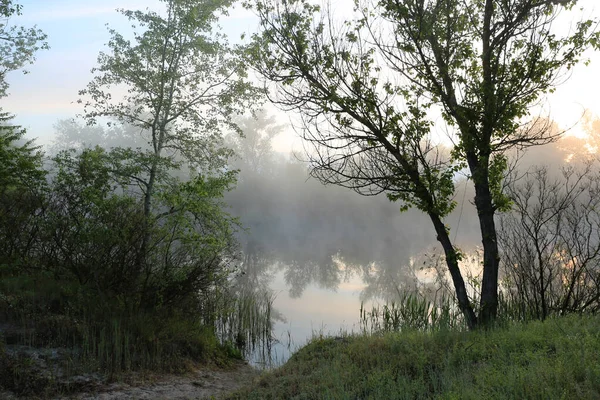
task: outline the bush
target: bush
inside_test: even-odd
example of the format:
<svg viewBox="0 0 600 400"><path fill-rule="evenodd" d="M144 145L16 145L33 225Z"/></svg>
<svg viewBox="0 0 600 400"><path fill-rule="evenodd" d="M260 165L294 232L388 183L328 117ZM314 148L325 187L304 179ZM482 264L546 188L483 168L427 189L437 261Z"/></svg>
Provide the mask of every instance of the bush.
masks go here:
<svg viewBox="0 0 600 400"><path fill-rule="evenodd" d="M165 180L157 193L157 203L148 216L145 211L142 193L133 187L128 173L139 172L139 168L130 166L129 152L121 151L108 152L96 147L79 153L62 152L54 160L54 170L48 183L30 189L0 191L0 230L8 239L0 250L0 312L3 322L14 327L13 342L36 346L67 346L79 349L71 361L80 367L113 373L135 369L180 369L182 359L207 360L231 351L217 344L214 325L221 314L214 293L228 293L228 278L231 271L226 260L231 259L233 221L221 210L220 197L228 185L228 180L198 176L189 181Z"/></svg>

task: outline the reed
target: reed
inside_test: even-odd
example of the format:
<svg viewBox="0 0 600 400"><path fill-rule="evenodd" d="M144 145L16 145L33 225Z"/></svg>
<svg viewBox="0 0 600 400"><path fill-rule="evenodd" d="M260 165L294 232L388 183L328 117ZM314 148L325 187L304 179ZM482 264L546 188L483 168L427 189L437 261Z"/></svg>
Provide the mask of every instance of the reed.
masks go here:
<svg viewBox="0 0 600 400"><path fill-rule="evenodd" d="M360 312L360 325L363 333L370 334L381 332L396 332L408 330L425 331L456 330L465 329L464 319L452 299L445 296L431 300L418 293L402 293L398 301L382 305L375 305L369 310L364 307L364 303L361 303Z"/></svg>
<svg viewBox="0 0 600 400"><path fill-rule="evenodd" d="M253 363L264 366L270 366L272 361L272 346L275 340L273 336L273 328L274 316L273 303L276 297L270 290L253 290L245 289L233 296L221 296L220 313L215 326L217 335L221 343L228 344L240 351L240 356L248 359Z"/></svg>

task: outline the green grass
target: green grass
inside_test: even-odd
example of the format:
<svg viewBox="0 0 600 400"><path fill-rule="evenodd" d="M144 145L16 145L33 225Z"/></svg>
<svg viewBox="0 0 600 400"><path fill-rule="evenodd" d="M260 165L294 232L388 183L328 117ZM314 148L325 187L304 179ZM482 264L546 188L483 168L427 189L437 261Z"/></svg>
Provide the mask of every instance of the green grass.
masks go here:
<svg viewBox="0 0 600 400"><path fill-rule="evenodd" d="M431 300L417 293L399 293L399 301L379 306L373 306L369 312L361 302L359 322L364 333L384 332L410 330L426 331L449 330L465 330L466 326L461 312L455 305L453 299L444 296Z"/></svg>
<svg viewBox="0 0 600 400"><path fill-rule="evenodd" d="M284 366L261 377L254 385L233 394L228 399L594 399L600 398L600 317L569 316L524 324L515 324L489 331L466 332L452 331L408 331L334 338L316 338L295 354Z"/></svg>

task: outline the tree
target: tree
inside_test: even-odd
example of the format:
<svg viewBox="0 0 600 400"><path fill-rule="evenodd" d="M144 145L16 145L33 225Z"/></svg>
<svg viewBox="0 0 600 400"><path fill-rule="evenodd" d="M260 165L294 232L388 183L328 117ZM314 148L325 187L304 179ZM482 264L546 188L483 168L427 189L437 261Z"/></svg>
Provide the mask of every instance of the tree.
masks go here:
<svg viewBox="0 0 600 400"><path fill-rule="evenodd" d="M0 3L0 97L5 97L7 94L8 84L6 81L6 74L11 71L22 69L27 64L32 64L35 60L35 53L41 49L49 49L48 45L46 41L47 35L35 27L31 28L26 28L22 26L9 26L10 17L21 15L22 6L13 2L12 0L2 0Z"/></svg>
<svg viewBox="0 0 600 400"><path fill-rule="evenodd" d="M112 131L115 124L120 125L116 131L136 130L149 141L147 147L126 148L116 147L98 156L117 193L138 198L143 224L139 229L143 234L136 260L128 264L128 275L134 277L142 300L136 303L149 309L179 302L188 311L203 309L197 316L202 316L204 324L211 325L214 312L210 312L216 291L225 290L233 255L235 222L223 209L222 195L235 183L236 173L226 164L231 151L224 147L222 133L225 129L238 130L231 117L251 109L259 93L247 80L245 68L236 52L230 49L224 37L212 29L218 17L226 13L231 1L164 0L164 12L120 11L135 24L132 42L111 28L108 53L100 53L94 79L80 92L85 109L84 117L90 125L106 121ZM180 302L186 295L193 300L192 304Z"/></svg>
<svg viewBox="0 0 600 400"><path fill-rule="evenodd" d="M515 299L514 303L519 305L518 311L522 318L534 317L542 320L553 314L565 314L571 312L596 312L600 307L600 272L598 265L600 254L600 216L597 211L600 204L600 182L596 165L587 162L582 166L567 165L562 168L562 177L554 177L549 167L543 166L527 172L519 184L511 185L508 190L514 202L514 211L501 215L498 234L503 256L503 263L509 298Z"/></svg>
<svg viewBox="0 0 600 400"><path fill-rule="evenodd" d="M529 121L531 106L556 86L565 72L580 61L584 50L599 43L594 20L578 21L567 34L553 31L553 23L563 10L571 10L577 1L562 2L560 6L549 0L385 0L373 3L356 1L354 9L355 18L338 23L331 12L325 12L307 0L276 1L258 0L254 7L259 16L261 29L253 38L252 64L259 73L277 88L269 97L283 108L301 112L303 137L313 145L314 151L307 154L313 166L312 174L325 183L338 184L368 195L383 192L393 201L402 201L402 209L413 206L428 214L443 249L459 305L469 328L491 323L497 316L499 257L494 217L498 211L509 208L510 202L503 192L503 175L507 168L506 150L547 143L555 139L538 123ZM467 170L475 188L474 203L477 209L483 250L483 273L478 316L469 300L460 268L461 254L452 241L444 218L453 210L454 178L458 170ZM432 137L440 113L453 142L450 154L445 154Z"/></svg>
<svg viewBox="0 0 600 400"><path fill-rule="evenodd" d="M231 236L231 219L216 211L212 217L207 211L219 209L221 196L235 181L235 171L228 170L226 162L231 152L223 146L222 129L235 129L230 116L246 112L258 93L246 79L246 71L237 54L229 48L224 37L212 29L219 16L226 13L232 1L163 0L166 10L161 14L151 11L120 11L136 25L133 43L115 30L110 29L109 53L100 53L94 79L79 93L85 97L85 117L90 124L97 123L99 118L109 118L125 125L136 128L146 134L150 150L114 148L111 154L131 189L141 193L146 232L137 266L151 276L154 261L165 270L180 269L180 274L193 281L212 277L216 280L220 275L207 270L203 271L201 261L191 270L187 270L185 258L176 251L179 245L187 244L187 256L207 260L225 252L231 245L230 240L222 238ZM149 256L152 226L169 225L173 230L173 255L179 262L152 260ZM201 255L196 253L206 246L210 248Z"/></svg>
<svg viewBox="0 0 600 400"><path fill-rule="evenodd" d="M34 145L32 140L23 141L24 129L11 124L12 116L0 111L0 264L9 263L27 254L32 246L32 238L39 229L39 214L43 204L43 197L42 193L45 182L45 172L42 167L43 155L38 146Z"/></svg>
<svg viewBox="0 0 600 400"><path fill-rule="evenodd" d="M0 112L0 194L4 194L7 190L11 190L17 187L27 187L31 188L39 183L44 175L42 168L42 153L39 146L35 146L32 140L24 141L23 138L25 130L17 126L11 125L12 116L4 112Z"/></svg>
<svg viewBox="0 0 600 400"><path fill-rule="evenodd" d="M31 233L37 230L36 214L39 210L41 198L35 192L43 185L45 173L42 167L42 153L32 140L24 141L25 130L13 124L13 115L0 109L0 243L0 262L6 262L17 255L22 255L31 244L29 239ZM7 96L8 85L6 74L11 71L18 70L35 60L35 52L41 49L47 49L46 36L40 29L9 25L10 18L21 14L22 6L10 0L2 0L0 4L0 98Z"/></svg>
<svg viewBox="0 0 600 400"><path fill-rule="evenodd" d="M22 141L26 130L12 124L13 115L0 110L0 193L4 193L6 189L15 185L32 185L32 180L38 182L43 175L41 168L41 160L42 154L32 141ZM35 27L27 28L20 26L9 25L11 17L21 15L22 5L14 4L12 0L1 0L0 5L0 98L7 96L8 84L6 80L6 73L21 69L26 65L35 62L35 53L41 49L49 49L46 40L47 35Z"/></svg>
<svg viewBox="0 0 600 400"><path fill-rule="evenodd" d="M164 15L154 12L130 11L120 10L124 15L145 30L134 33L134 44L113 29L109 30L112 36L108 44L111 53L101 53L98 59L99 67L94 69L96 76L80 94L88 99L85 103L85 116L92 125L101 117L109 117L147 132L152 150L146 155L149 162L146 177L135 177L141 183L144 196L144 214L149 217L152 209L157 179L167 165L175 166L177 156L194 169L217 174L223 169L229 152L221 147L222 139L221 132L224 127L235 128L229 117L235 113L243 113L257 93L247 81L244 67L237 56L229 49L223 36L212 31L219 14L225 14L232 1L164 0L166 11ZM126 89L122 96L117 95L122 88Z"/></svg>
<svg viewBox="0 0 600 400"><path fill-rule="evenodd" d="M227 179L205 179L200 176L187 182L172 185L168 190L160 190L155 206L161 210L168 210L148 221L143 212L143 198L129 188L131 184L125 173L137 173L145 166L134 163L125 150L117 148L109 151L96 147L85 149L79 153L74 150L61 152L53 159L55 172L49 184L47 210L42 217L45 226L39 263L60 276L65 276L92 291L105 303L112 297L125 302L129 312L157 311L160 307L187 312L197 312L198 308L206 305L203 296L224 284L227 272L222 259L231 242L231 218L224 212L220 200L229 183ZM148 261L140 265L140 258Z"/></svg>

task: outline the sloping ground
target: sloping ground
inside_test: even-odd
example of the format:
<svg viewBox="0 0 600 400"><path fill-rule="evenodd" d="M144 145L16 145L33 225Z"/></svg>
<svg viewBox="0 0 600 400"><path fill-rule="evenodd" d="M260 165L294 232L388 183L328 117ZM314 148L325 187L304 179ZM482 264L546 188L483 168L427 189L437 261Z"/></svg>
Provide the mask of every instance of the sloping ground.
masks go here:
<svg viewBox="0 0 600 400"><path fill-rule="evenodd" d="M299 351L282 367L261 377L252 385L226 397L230 399L492 399L600 399L600 317L569 316L545 321L514 325L485 332L451 332L421 333L417 332L391 333L367 337L363 336L316 339Z"/></svg>

